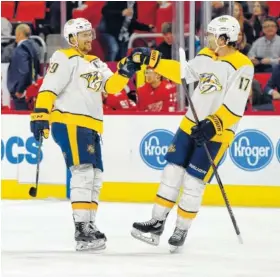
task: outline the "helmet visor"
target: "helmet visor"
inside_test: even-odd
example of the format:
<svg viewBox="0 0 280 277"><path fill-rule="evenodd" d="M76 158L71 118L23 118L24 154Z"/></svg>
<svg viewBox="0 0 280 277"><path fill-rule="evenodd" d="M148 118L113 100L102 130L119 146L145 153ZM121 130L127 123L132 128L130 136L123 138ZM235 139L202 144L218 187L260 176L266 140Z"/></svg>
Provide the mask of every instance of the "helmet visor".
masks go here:
<svg viewBox="0 0 280 277"><path fill-rule="evenodd" d="M77 33L77 36L78 40L89 41L91 41L96 39L96 34L94 29L90 29L92 30L82 31Z"/></svg>

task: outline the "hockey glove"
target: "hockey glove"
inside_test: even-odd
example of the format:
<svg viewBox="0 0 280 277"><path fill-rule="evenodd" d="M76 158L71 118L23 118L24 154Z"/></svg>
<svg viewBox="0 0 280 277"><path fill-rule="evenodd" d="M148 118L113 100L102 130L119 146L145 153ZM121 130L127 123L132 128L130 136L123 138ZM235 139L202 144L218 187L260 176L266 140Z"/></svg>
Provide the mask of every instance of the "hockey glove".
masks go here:
<svg viewBox="0 0 280 277"><path fill-rule="evenodd" d="M35 108L33 113L31 113L31 121L30 123L31 131L33 134L36 140L39 141L41 134L46 140L49 136L49 117L50 119L49 113L47 109L39 108Z"/></svg>
<svg viewBox="0 0 280 277"><path fill-rule="evenodd" d="M223 131L223 128L222 123L218 116L214 115L210 115L203 120L199 122L199 124L192 127L192 131L190 136L195 140L197 146L201 146L205 143L209 141L216 135L221 135Z"/></svg>
<svg viewBox="0 0 280 277"><path fill-rule="evenodd" d="M130 56L133 62L137 63L144 64L152 68L155 68L158 64L161 58L161 54L160 52L156 50L151 50L150 48L142 47L138 47L140 48L135 48L132 52Z"/></svg>
<svg viewBox="0 0 280 277"><path fill-rule="evenodd" d="M122 59L118 64L118 73L122 76L127 78L131 78L135 73L137 71L141 69L141 64L139 63L134 63L130 57L129 57Z"/></svg>

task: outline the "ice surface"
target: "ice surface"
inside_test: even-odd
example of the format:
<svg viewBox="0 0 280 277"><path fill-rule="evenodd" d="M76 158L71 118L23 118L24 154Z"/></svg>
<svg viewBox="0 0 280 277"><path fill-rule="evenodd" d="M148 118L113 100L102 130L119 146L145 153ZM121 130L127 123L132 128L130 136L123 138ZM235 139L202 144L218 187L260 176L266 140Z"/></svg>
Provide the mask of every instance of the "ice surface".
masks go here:
<svg viewBox="0 0 280 277"><path fill-rule="evenodd" d="M96 253L78 253L74 251L73 233L74 227L72 222L71 207L68 201L2 201L2 238L2 276L7 277L51 277L106 277L110 276L133 277L155 276L160 277L280 277L280 209L234 209L244 241L244 245L239 244L225 208L202 208L189 233L183 254L170 254L167 241L173 230L176 218L176 210L170 213L164 234L158 247L147 245L132 238L130 232L133 221L149 220L152 206L147 204L100 203L97 225L108 237L107 248L104 252Z"/></svg>

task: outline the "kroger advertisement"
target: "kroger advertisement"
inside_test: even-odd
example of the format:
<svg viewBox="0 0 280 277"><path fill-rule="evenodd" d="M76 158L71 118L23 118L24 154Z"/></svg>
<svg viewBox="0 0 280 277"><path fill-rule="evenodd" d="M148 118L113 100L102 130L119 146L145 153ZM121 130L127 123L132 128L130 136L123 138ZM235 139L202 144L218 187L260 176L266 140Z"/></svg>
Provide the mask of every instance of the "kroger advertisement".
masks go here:
<svg viewBox="0 0 280 277"><path fill-rule="evenodd" d="M104 173L104 182L115 182L134 183L158 183L165 164L164 156L180 122L182 116L135 116L107 115L104 119L105 130L102 136L103 145ZM259 185L280 186L280 133L278 129L272 126L280 126L280 118L276 116L248 116L243 118L239 126L234 142L223 158L219 172L224 183L234 185ZM19 184L34 183L36 167L38 145L29 131L29 115L2 115L2 133L1 146L2 180L18 180ZM66 170L63 157L58 146L50 139L44 141L41 157L40 183L59 185L66 183ZM216 183L215 178L211 183Z"/></svg>

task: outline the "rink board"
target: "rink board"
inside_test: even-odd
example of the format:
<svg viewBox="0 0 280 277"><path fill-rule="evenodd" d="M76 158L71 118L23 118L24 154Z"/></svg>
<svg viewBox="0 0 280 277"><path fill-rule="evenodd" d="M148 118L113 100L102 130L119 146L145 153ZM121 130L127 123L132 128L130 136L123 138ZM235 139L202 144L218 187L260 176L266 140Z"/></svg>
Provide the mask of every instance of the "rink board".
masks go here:
<svg viewBox="0 0 280 277"><path fill-rule="evenodd" d="M102 137L103 143L102 147L105 172L103 189L101 195L101 200L106 201L137 202L152 202L154 198L165 162L164 156L181 120L182 116L176 115L169 116L107 115L104 119L104 133ZM280 130L272 126L280 126L280 116L245 116L240 123L235 140L223 159L219 171L232 204L238 206L251 206L280 207ZM37 153L38 146L29 130L29 115L2 115L1 165L2 169L2 199L29 199L28 190L35 180ZM38 198L58 198L65 199L68 192L69 180L62 155L58 147L51 138L43 142L42 159L40 166L40 187ZM204 198L204 205L223 205L223 200L215 179L207 186Z"/></svg>

